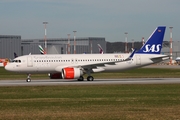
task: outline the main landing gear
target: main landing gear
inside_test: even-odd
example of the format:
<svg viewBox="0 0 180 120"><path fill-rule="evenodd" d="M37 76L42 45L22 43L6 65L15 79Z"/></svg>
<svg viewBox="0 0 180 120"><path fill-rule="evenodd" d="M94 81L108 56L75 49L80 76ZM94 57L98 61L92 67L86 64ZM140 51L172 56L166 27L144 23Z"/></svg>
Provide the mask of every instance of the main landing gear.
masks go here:
<svg viewBox="0 0 180 120"><path fill-rule="evenodd" d="M26 81L27 82L31 82L31 76L30 78L31 74L28 74Z"/></svg>
<svg viewBox="0 0 180 120"><path fill-rule="evenodd" d="M88 76L87 79L87 81L93 81L94 80L93 76ZM78 79L78 81L84 81L84 77L82 76L81 75Z"/></svg>
<svg viewBox="0 0 180 120"><path fill-rule="evenodd" d="M78 79L78 81L84 81L84 77L82 76L81 75Z"/></svg>
<svg viewBox="0 0 180 120"><path fill-rule="evenodd" d="M94 79L94 77L90 75L87 77L87 81L93 81ZM30 78L31 74L28 74L26 81L27 82L31 82L31 76ZM84 77L82 76L81 76L76 80L80 81L84 81Z"/></svg>
<svg viewBox="0 0 180 120"><path fill-rule="evenodd" d="M94 80L93 76L88 76L87 79L87 81L93 81Z"/></svg>
<svg viewBox="0 0 180 120"><path fill-rule="evenodd" d="M89 69L86 71L88 75L87 80L88 81L93 81L94 79L93 75L92 77L91 75L91 71L93 70Z"/></svg>

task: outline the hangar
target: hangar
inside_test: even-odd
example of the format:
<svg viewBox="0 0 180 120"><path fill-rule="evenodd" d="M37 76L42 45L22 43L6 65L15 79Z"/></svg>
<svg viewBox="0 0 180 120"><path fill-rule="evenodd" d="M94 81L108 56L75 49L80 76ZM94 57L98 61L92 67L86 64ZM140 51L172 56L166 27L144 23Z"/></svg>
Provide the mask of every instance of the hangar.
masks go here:
<svg viewBox="0 0 180 120"><path fill-rule="evenodd" d="M47 53L50 54L68 54L68 42L69 44L70 54L74 54L74 47L76 47L76 54L88 53L97 53L99 52L97 44L100 44L105 52L106 52L106 43L105 38L97 37L87 37L83 38L76 38L75 41L75 45L74 43L74 39L62 38L53 39L49 38L47 40ZM39 51L38 45L41 45L44 49L45 45L44 44L45 40L43 39L30 39L28 40L22 40L21 43L21 50L23 55L31 53L32 54L37 54L41 53Z"/></svg>
<svg viewBox="0 0 180 120"><path fill-rule="evenodd" d="M75 41L75 46L74 43L74 39L72 38L71 37L68 41L68 38L48 38L47 41L47 53L50 54L67 54L68 52L68 42L69 40L69 44L70 54L74 54L74 45L76 48L76 54L89 53L99 53L98 47L97 44L100 44L104 51L105 53L106 51L106 43L105 38L101 37L83 37L81 38L76 38ZM13 59L14 58L14 54L15 52L18 56L30 54L40 54L40 52L38 46L39 45L41 45L44 49L44 39L21 39L21 36L9 35L0 35L0 58L9 58Z"/></svg>
<svg viewBox="0 0 180 120"><path fill-rule="evenodd" d="M14 54L14 52L15 52L20 55L21 55L21 36L17 35L0 35L0 58L13 58Z"/></svg>

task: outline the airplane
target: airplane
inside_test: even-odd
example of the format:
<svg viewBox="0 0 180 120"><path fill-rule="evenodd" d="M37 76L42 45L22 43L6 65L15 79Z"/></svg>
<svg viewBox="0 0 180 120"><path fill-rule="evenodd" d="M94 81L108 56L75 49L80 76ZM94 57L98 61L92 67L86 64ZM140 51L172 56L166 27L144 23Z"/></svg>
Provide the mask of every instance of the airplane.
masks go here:
<svg viewBox="0 0 180 120"><path fill-rule="evenodd" d="M6 60L6 59L3 58L2 60L0 57L0 67L3 67Z"/></svg>
<svg viewBox="0 0 180 120"><path fill-rule="evenodd" d="M155 29L146 42L137 53L135 49L132 53L124 53L102 54L60 54L32 55L26 55L15 58L15 59L4 67L8 71L23 73L25 73L28 75L26 81L27 82L31 82L31 78L30 75L34 73L59 73L62 78L65 79L76 79L79 81L83 81L84 79L83 75L88 73L87 81L94 81L94 77L90 75L92 73L110 71L121 71L130 69L139 68L145 66L163 61L169 59L169 55L164 55L159 53L161 53L162 44L166 27L164 26L160 26Z"/></svg>
<svg viewBox="0 0 180 120"><path fill-rule="evenodd" d="M178 57L174 60L177 61L179 62L180 61L180 57Z"/></svg>
<svg viewBox="0 0 180 120"><path fill-rule="evenodd" d="M180 57L177 57L175 60L178 65L180 65Z"/></svg>
<svg viewBox="0 0 180 120"><path fill-rule="evenodd" d="M2 58L2 60L0 57L0 67L4 67L9 63L10 59L6 58Z"/></svg>

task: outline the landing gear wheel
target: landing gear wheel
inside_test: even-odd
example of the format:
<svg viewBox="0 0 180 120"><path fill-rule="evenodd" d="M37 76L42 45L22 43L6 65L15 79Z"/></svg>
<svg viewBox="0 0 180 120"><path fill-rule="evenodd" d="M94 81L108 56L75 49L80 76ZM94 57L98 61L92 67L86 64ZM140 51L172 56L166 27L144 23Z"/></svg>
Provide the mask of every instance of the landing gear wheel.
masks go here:
<svg viewBox="0 0 180 120"><path fill-rule="evenodd" d="M84 77L82 76L81 75L78 79L78 81L84 81Z"/></svg>
<svg viewBox="0 0 180 120"><path fill-rule="evenodd" d="M32 79L28 78L27 77L26 82L31 82L31 80Z"/></svg>
<svg viewBox="0 0 180 120"><path fill-rule="evenodd" d="M31 82L31 76L30 78L31 74L28 74L26 81L27 82Z"/></svg>
<svg viewBox="0 0 180 120"><path fill-rule="evenodd" d="M93 81L94 80L93 76L88 76L87 79L87 81Z"/></svg>

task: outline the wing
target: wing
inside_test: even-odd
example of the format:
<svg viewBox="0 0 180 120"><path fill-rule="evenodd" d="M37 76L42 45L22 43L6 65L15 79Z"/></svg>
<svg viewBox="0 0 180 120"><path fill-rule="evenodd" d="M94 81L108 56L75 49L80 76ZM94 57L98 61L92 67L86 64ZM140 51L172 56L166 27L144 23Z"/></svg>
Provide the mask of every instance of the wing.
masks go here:
<svg viewBox="0 0 180 120"><path fill-rule="evenodd" d="M74 66L73 65L71 66L66 66L68 65L62 66L58 66L54 69L58 72L61 72L63 68L69 67L78 68L79 68L85 72L88 72L86 71L91 72L95 72L91 70L94 69L96 69L96 73L98 71L104 71L104 69L100 67L111 65L115 65L120 62L123 62L128 61L132 59L134 55L136 50L134 50L130 55L129 57L123 60L117 61L112 61L106 62L108 61L99 63L93 64L95 63L90 64L92 63L88 64L80 65L76 66L78 65Z"/></svg>
<svg viewBox="0 0 180 120"><path fill-rule="evenodd" d="M136 49L134 49L134 51L129 55L130 56L126 58L126 59L118 61L113 61L105 62L94 64L95 63L86 65L81 65L80 67L86 70L87 69L91 69L105 66L110 65L116 65L116 63L124 62L129 61L132 59L136 51Z"/></svg>

